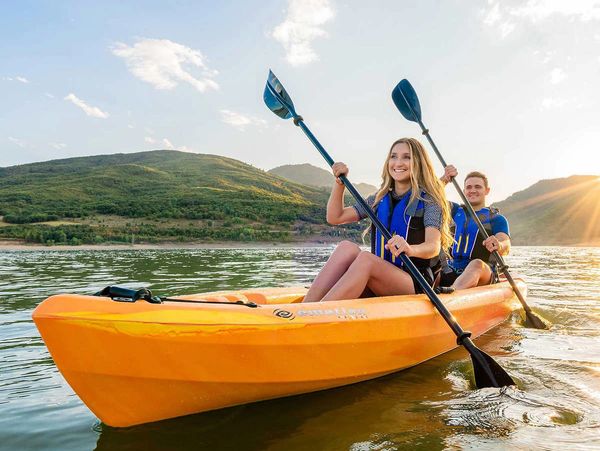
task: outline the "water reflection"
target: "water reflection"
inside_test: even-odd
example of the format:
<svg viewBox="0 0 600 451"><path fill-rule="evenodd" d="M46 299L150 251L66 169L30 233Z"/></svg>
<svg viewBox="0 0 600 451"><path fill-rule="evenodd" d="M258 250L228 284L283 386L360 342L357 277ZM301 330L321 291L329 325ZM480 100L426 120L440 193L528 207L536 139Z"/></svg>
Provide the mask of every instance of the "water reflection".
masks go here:
<svg viewBox="0 0 600 451"><path fill-rule="evenodd" d="M0 447L8 449L250 449L351 449L540 448L600 448L600 249L538 248L515 248L508 262L528 280L530 305L555 325L550 331L523 328L516 317L477 340L477 345L493 356L518 382L519 387L506 390L474 390L469 385L470 359L464 350L456 350L404 372L349 387L221 410L127 429L116 429L100 424L66 384L57 371L30 318L31 310L48 295L60 292L92 293L112 283L132 287L149 286L157 295L184 294L213 290L268 286L302 285L309 283L330 253L332 248L264 249L238 250L46 251L0 253Z"/></svg>

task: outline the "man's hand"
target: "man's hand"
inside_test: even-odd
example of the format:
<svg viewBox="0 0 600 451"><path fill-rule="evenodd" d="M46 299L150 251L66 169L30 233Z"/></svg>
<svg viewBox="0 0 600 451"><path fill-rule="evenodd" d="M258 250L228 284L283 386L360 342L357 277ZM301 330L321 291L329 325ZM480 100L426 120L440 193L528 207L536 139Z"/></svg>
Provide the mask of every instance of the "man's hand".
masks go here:
<svg viewBox="0 0 600 451"><path fill-rule="evenodd" d="M443 182L441 183L447 184L451 182L458 174L457 168L452 165L449 165L445 167L445 171L443 176L439 179Z"/></svg>
<svg viewBox="0 0 600 451"><path fill-rule="evenodd" d="M501 243L498 239L497 237L492 235L485 240L484 239L483 244L488 251L492 253L492 252L497 251L501 254Z"/></svg>

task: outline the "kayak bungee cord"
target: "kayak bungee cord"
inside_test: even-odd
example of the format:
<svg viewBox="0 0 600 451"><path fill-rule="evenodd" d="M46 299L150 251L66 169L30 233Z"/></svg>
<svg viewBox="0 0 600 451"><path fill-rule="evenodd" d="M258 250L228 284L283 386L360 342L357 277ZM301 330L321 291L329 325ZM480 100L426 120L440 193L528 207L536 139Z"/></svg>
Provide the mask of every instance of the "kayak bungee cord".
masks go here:
<svg viewBox="0 0 600 451"><path fill-rule="evenodd" d="M166 297L154 296L150 290L146 288L135 290L114 286L108 286L93 295L96 296L109 297L111 300L119 302L134 302L141 300L154 304L161 304L165 302L190 303L209 304L236 305L240 305L252 308L257 308L259 305L251 301L238 300L234 301L214 301L203 299L197 300L172 298Z"/></svg>

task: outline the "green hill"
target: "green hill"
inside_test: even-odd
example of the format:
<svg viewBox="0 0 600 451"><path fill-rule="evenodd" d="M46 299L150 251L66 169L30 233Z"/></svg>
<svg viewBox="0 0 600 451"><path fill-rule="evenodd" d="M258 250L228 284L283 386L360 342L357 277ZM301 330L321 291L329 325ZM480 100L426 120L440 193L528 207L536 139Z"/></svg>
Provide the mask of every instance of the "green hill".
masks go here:
<svg viewBox="0 0 600 451"><path fill-rule="evenodd" d="M333 176L330 172L307 163L303 164L285 165L274 168L268 171L268 173L305 185L330 188L333 182ZM354 185L361 194L365 197L378 191L375 186L365 183L356 183Z"/></svg>
<svg viewBox="0 0 600 451"><path fill-rule="evenodd" d="M495 204L510 222L512 242L517 245L600 245L600 176L583 176L575 175L570 177L540 181L522 191L515 193L503 201Z"/></svg>
<svg viewBox="0 0 600 451"><path fill-rule="evenodd" d="M82 157L0 168L0 214L3 218L0 236L18 238L40 242L73 242L131 241L134 236L139 240L177 239L182 240L269 240L292 239L293 235L313 233L312 226L323 226L327 194L324 190L291 182L236 160L219 156L166 150L145 152ZM48 222L55 227L31 224Z"/></svg>
<svg viewBox="0 0 600 451"><path fill-rule="evenodd" d="M274 174L304 173L293 168L305 168L313 183L317 183L319 173L329 187L333 178L327 171L308 165L291 165L266 172L239 161L219 156L166 150L82 157L0 168L0 237L45 243L159 242L164 241L233 241L337 240L343 237L358 239L363 223L340 227L330 227L324 223L328 189L297 183ZM517 245L600 245L600 176L573 176L567 178L543 180L497 204L510 221L513 243Z"/></svg>

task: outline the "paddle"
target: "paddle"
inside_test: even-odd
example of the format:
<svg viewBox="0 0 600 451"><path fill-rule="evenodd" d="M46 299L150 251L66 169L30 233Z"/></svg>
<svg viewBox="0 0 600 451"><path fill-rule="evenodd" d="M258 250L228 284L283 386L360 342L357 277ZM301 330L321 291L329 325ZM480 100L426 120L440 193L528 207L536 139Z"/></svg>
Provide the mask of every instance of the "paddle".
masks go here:
<svg viewBox="0 0 600 451"><path fill-rule="evenodd" d="M392 93L392 98L394 103L404 118L410 121L418 123L421 128L422 132L426 137L443 166L448 166L431 137L428 130L424 125L421 118L421 109L417 94L408 80L402 79L394 89ZM548 321L542 318L531 310L514 281L503 258L497 250L491 253L498 263L498 269L505 275L522 306L525 312L526 318L525 325L540 329L547 329L551 326ZM476 224L484 239L488 239L488 235L480 220L456 180L452 179L453 184L460 196L469 214Z"/></svg>
<svg viewBox="0 0 600 451"><path fill-rule="evenodd" d="M406 268L415 279L457 337L457 344L464 346L471 356L473 364L476 384L478 388L491 387L501 387L515 384L511 377L488 355L476 347L470 338L471 333L462 329L456 320L446 308L408 257L403 253L399 255ZM330 166L334 164L333 160L304 123L303 118L296 113L292 100L275 75L270 70L263 97L268 108L281 118L286 119L292 118L295 125L299 126ZM367 214L373 223L383 235L386 241L393 237L377 217L374 212L346 177L342 174L339 178Z"/></svg>

